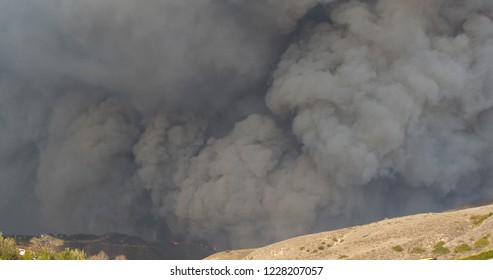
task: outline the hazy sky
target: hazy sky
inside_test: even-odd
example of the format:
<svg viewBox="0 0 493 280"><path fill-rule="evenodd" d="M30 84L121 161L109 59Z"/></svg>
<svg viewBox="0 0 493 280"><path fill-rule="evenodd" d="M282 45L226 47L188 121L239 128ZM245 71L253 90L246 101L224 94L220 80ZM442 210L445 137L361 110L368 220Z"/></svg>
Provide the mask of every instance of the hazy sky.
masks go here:
<svg viewBox="0 0 493 280"><path fill-rule="evenodd" d="M493 138L493 0L377 0L371 1L261 0L76 0L0 0L0 230L9 233L88 233L121 232L152 238L166 226L175 234L190 239L204 239L221 246L253 246L301 234L371 221L390 216L444 209L479 198L492 196Z"/></svg>

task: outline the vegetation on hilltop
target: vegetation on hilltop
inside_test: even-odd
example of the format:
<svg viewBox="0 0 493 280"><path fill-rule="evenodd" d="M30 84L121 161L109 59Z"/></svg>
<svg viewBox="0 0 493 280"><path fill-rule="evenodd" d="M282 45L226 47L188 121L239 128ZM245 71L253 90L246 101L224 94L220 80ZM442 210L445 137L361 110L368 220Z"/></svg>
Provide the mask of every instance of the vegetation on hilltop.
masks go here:
<svg viewBox="0 0 493 280"><path fill-rule="evenodd" d="M14 238L10 237L4 237L2 233L0 233L0 260L85 260L87 257L84 251L77 249L64 248L63 250L56 249L62 245L63 245L63 241L54 238L46 235L43 235L39 237L32 238L26 246L19 246Z"/></svg>
<svg viewBox="0 0 493 280"><path fill-rule="evenodd" d="M463 260L486 260L493 259L493 250L491 250L489 251L483 252L479 254L467 257L462 259Z"/></svg>

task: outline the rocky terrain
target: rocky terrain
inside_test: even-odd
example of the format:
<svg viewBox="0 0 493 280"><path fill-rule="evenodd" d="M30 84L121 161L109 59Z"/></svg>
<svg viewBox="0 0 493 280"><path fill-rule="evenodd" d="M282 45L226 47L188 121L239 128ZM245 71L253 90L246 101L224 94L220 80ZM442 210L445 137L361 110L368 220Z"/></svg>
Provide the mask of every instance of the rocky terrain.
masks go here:
<svg viewBox="0 0 493 280"><path fill-rule="evenodd" d="M428 213L389 219L365 225L297 237L272 244L264 247L220 252L207 257L208 260L257 260L261 259L278 260L326 260L348 259L371 260L406 260L431 258L442 259L459 259L485 252L493 249L493 204L472 208L462 209L441 213Z"/></svg>

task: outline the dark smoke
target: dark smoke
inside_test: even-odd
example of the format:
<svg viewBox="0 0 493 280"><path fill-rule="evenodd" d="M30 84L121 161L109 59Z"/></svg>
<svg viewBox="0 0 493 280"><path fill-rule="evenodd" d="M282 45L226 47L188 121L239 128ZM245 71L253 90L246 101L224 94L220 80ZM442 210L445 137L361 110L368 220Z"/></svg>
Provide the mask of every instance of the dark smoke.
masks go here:
<svg viewBox="0 0 493 280"><path fill-rule="evenodd" d="M204 239L218 245L237 247L258 245L301 234L360 223L391 216L449 208L465 202L493 195L491 169L493 165L493 0L395 0L361 1L274 0L258 1L236 0L99 0L0 0L0 230L12 233L58 232L63 233L91 233L122 232L154 239L164 229L188 239Z"/></svg>

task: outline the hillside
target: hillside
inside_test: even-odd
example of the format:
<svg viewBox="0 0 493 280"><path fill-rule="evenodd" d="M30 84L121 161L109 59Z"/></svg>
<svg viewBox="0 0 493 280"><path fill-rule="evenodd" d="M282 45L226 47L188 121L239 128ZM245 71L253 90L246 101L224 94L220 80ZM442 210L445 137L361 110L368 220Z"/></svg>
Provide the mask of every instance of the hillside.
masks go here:
<svg viewBox="0 0 493 280"><path fill-rule="evenodd" d="M488 251L493 249L493 204L484 206L441 213L429 213L388 219L369 224L320 233L296 237L259 248L219 252L206 258L210 260L256 260L260 259L283 260L324 260L351 259L370 260L389 259L396 260L432 258L441 259L459 259Z"/></svg>
<svg viewBox="0 0 493 280"><path fill-rule="evenodd" d="M11 236L15 242L17 246L16 250L21 249L34 252L38 254L45 252L52 252L52 256L62 251L66 248L82 250L89 259L118 259L141 260L166 260L181 259L185 260L194 259L201 259L215 251L215 248L209 245L196 242L181 242L161 240L159 241L147 241L138 237L115 233L110 233L102 235L81 234L71 235L48 235L44 234L37 236L21 235Z"/></svg>

